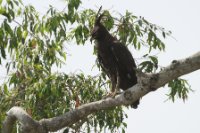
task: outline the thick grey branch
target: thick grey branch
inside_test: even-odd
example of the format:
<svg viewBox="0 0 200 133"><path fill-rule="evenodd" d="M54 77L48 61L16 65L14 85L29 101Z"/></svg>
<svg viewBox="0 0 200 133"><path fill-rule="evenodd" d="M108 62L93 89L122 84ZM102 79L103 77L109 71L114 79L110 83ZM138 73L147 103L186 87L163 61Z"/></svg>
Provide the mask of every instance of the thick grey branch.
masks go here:
<svg viewBox="0 0 200 133"><path fill-rule="evenodd" d="M130 88L114 98L110 98L90 103L83 105L76 109L68 112L63 115L56 117L48 119L43 119L38 122L36 122L29 117L28 118L26 113L22 111L23 113L17 113L13 108L9 111L8 112L8 116L4 123L3 131L6 131L2 133L7 133L5 128L9 128L9 125L12 125L14 120L16 119L23 123L23 124L28 126L34 127L34 125L41 125L43 128L40 129L45 129L48 131L55 131L67 126L69 126L88 116L88 115L96 112L100 110L108 109L112 107L123 105L128 105L132 103L148 93L153 89L157 89L161 87L170 81L178 77L192 72L196 70L200 69L200 52L199 52L195 54L194 55L182 60L176 60L171 63L172 64L168 66L163 70L158 73L152 74L150 74L138 73L139 83L134 86ZM22 118L21 115L23 116L24 113L26 115ZM7 122L8 126L6 124Z"/></svg>
<svg viewBox="0 0 200 133"><path fill-rule="evenodd" d="M200 69L200 52L197 52L197 53L185 59L180 60L176 60L172 61L172 63L163 70L162 71L158 73L158 78L157 82L155 82L153 86L156 88L158 88L162 86L172 80L177 78L181 76L195 71Z"/></svg>
<svg viewBox="0 0 200 133"><path fill-rule="evenodd" d="M11 133L15 122L17 120L21 123L22 127L22 133L36 133L38 131L39 131L38 133L47 133L43 128L43 126L41 125L36 121L31 118L28 113L21 108L19 107L12 107L7 113L7 117L5 121L4 120L3 125L2 132L5 133Z"/></svg>

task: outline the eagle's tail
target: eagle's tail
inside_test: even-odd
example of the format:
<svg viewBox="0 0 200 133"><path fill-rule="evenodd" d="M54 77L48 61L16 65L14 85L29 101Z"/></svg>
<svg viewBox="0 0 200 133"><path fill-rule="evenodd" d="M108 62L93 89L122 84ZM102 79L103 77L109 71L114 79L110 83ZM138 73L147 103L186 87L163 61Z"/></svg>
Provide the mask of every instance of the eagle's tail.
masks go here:
<svg viewBox="0 0 200 133"><path fill-rule="evenodd" d="M136 101L133 103L131 105L132 108L137 109L138 106L140 102L138 99L137 101Z"/></svg>

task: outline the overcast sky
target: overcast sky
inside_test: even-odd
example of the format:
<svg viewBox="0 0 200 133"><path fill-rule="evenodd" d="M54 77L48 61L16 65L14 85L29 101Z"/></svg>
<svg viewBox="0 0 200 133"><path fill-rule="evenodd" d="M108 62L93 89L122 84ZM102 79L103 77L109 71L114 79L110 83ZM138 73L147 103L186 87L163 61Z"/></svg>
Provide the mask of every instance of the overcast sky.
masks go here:
<svg viewBox="0 0 200 133"><path fill-rule="evenodd" d="M172 31L172 36L176 39L170 38L165 40L166 46L166 52L158 54L159 60L159 65L164 66L169 65L172 60L184 58L200 50L200 37L199 33L200 29L200 0L120 0L82 0L83 3L80 8L88 8L97 9L102 5L104 9L108 9L122 13L123 13L127 10L134 13L137 16L142 16L151 22ZM190 93L189 98L185 103L181 100L176 100L174 104L170 101L165 101L168 97L166 95L169 91L168 87L162 88L143 97L137 110L132 109L127 111L128 115L127 124L128 124L127 133L138 133L200 133L200 70L188 75L182 77L187 79L195 92L194 93ZM67 59L67 66L61 70L68 73L80 70L88 74L96 74L95 70L91 71L91 68L95 60L95 56L92 55L93 46L89 44L84 47L70 46L67 47L68 52L72 55ZM56 0L23 0L26 4L29 3L33 4L41 13L48 9L48 4L51 4L61 10L65 7L62 1ZM135 58L139 58L141 54L133 50L132 53ZM140 60L136 61L140 63Z"/></svg>

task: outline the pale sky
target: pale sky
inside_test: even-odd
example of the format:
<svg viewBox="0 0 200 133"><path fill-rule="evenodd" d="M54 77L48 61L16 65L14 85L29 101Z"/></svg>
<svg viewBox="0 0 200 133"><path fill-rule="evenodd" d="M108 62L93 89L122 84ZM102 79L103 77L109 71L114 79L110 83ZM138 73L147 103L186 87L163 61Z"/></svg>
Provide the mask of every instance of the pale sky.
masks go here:
<svg viewBox="0 0 200 133"><path fill-rule="evenodd" d="M184 58L200 50L200 39L199 35L200 27L200 0L120 0L82 0L83 4L81 6L82 9L87 8L97 9L102 5L104 9L108 9L122 13L123 13L127 10L134 13L137 16L142 16L152 23L160 25L167 29L172 31L172 35L176 40L172 38L165 39L166 47L166 52L158 54L159 60L159 65L164 66L169 65L172 60ZM174 104L170 101L165 101L168 97L164 94L167 94L169 90L167 87L158 89L158 90L143 97L137 110L131 109L126 111L128 114L127 125L128 123L127 132L128 133L199 133L200 131L200 70L188 75L182 77L187 79L195 92L194 93L190 93L189 98L185 103L181 100L177 99ZM88 74L93 74L97 73L95 70L91 71L91 68L94 63L96 57L92 55L92 49L93 45L89 44L84 47L76 46L67 46L67 50L71 55L67 61L67 65L62 70L67 73L80 70ZM48 4L51 4L61 10L65 7L62 1L56 0L23 0L26 4L29 3L33 4L41 13L48 9ZM135 58L139 58L141 55L140 50L139 52L132 50L131 52ZM136 61L140 63L140 60Z"/></svg>

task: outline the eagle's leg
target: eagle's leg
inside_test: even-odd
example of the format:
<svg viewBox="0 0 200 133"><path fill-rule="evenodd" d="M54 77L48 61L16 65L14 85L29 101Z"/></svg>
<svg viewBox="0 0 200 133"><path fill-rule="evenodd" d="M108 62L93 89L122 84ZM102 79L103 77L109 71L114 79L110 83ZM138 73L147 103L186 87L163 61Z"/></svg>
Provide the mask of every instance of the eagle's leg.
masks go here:
<svg viewBox="0 0 200 133"><path fill-rule="evenodd" d="M120 87L119 89L120 81L120 77L118 71L117 72L117 77L116 81L115 86L112 86L112 90L111 97L113 97L113 98L118 94L120 94Z"/></svg>
<svg viewBox="0 0 200 133"><path fill-rule="evenodd" d="M117 74L117 78L118 79L114 80L116 78L112 78L111 81L111 92L107 94L107 95L103 97L105 99L109 97L115 98L114 97L118 94L120 94L119 83L120 85L120 79L118 71Z"/></svg>
<svg viewBox="0 0 200 133"><path fill-rule="evenodd" d="M116 90L115 92L116 88L116 82L115 82L111 80L111 89L109 93L105 96L102 98L105 99L110 97L114 98L116 94Z"/></svg>

